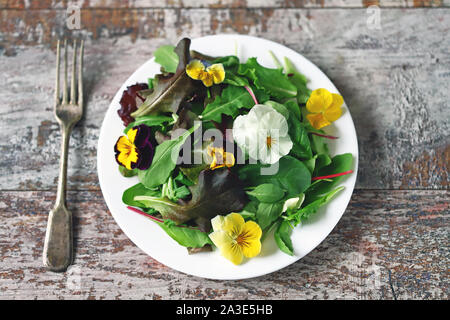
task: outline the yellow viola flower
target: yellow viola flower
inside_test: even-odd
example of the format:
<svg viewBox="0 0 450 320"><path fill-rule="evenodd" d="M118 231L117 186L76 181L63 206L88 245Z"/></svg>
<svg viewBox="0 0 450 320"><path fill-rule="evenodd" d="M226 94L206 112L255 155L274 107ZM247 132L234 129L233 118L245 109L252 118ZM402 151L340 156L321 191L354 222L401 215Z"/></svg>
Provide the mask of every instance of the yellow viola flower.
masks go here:
<svg viewBox="0 0 450 320"><path fill-rule="evenodd" d="M234 166L235 162L235 158L233 154L234 153L225 152L223 148L220 148L208 146L207 150L208 156L210 156L212 160L210 165L210 169L212 170L224 167L230 167Z"/></svg>
<svg viewBox="0 0 450 320"><path fill-rule="evenodd" d="M311 113L306 116L312 126L316 129L320 129L330 124L338 119L342 115L342 111L341 107L344 101L342 96L338 94L330 93L327 89L321 88L313 91L306 104L306 109Z"/></svg>
<svg viewBox="0 0 450 320"><path fill-rule="evenodd" d="M209 236L212 241L220 251L222 255L236 265L240 264L243 261L244 257L251 258L257 256L261 250L261 244L260 240L262 235L262 231L260 227L256 222L250 221L245 222L244 218L239 213L231 213L226 216L217 216L211 220L213 231Z"/></svg>
<svg viewBox="0 0 450 320"><path fill-rule="evenodd" d="M208 67L207 67L199 60L193 60L186 66L186 72L188 76L195 80L201 80L206 87L210 87L214 84L218 84L222 82L225 78L225 72L224 68L222 64L214 64Z"/></svg>
<svg viewBox="0 0 450 320"><path fill-rule="evenodd" d="M145 170L149 168L152 162L154 153L154 148L150 141L151 128L143 124L142 125L136 126L132 128L128 131L126 136L121 136L117 141L114 148L116 159L119 165L123 166L129 170L135 169L136 168L140 170Z"/></svg>
<svg viewBox="0 0 450 320"><path fill-rule="evenodd" d="M138 154L136 148L134 144L135 136L136 138L137 129L130 129L127 134L127 136L121 136L118 140L115 147L116 153L116 160L126 168L129 170L132 170L132 164L136 163L138 159Z"/></svg>

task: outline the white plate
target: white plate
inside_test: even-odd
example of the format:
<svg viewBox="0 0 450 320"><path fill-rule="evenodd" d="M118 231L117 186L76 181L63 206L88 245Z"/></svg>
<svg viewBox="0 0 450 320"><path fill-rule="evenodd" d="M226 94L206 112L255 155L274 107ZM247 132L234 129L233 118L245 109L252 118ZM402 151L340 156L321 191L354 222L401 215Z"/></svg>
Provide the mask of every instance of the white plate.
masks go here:
<svg viewBox="0 0 450 320"><path fill-rule="evenodd" d="M299 226L293 231L292 238L295 256L289 256L278 249L271 235L267 237L262 246L262 252L258 257L247 260L237 267L221 256L218 251L188 255L187 250L179 245L167 235L159 226L149 219L128 210L121 200L124 190L138 182L137 177L125 178L120 175L114 155L114 144L123 133L123 125L117 114L122 93L126 87L137 82L146 82L148 78L159 72L159 66L152 58L135 71L118 91L108 109L101 128L98 149L98 172L101 189L108 207L115 220L124 232L136 245L153 258L171 268L188 274L211 279L242 279L260 276L279 270L299 260L320 244L333 229L345 211L353 191L357 174L358 151L356 133L349 110L345 105L342 117L324 130L340 138L336 140L329 140L331 154L351 153L354 157L354 173L350 175L340 184L346 187L327 205L314 215L304 224ZM281 62L284 56L288 57L301 72L310 80L309 89L326 88L331 92L338 93L337 89L324 73L308 60L296 52L284 46L268 40L242 35L213 35L192 40L191 48L211 56L220 56L237 54L242 62L251 57L257 57L258 62L267 67L275 67L269 53L272 50Z"/></svg>

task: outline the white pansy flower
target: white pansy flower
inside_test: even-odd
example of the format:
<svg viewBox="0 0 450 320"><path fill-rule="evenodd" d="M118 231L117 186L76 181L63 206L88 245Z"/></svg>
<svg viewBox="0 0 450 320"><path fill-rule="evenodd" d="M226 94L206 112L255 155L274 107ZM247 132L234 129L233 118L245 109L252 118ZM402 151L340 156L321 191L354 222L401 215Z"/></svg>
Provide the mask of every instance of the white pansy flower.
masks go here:
<svg viewBox="0 0 450 320"><path fill-rule="evenodd" d="M265 164L271 164L275 163L282 157L288 154L291 149L293 144L288 134L288 125L285 117L270 106L258 104L253 107L247 115L238 116L233 123L233 137L235 142L252 158L260 161Z"/></svg>

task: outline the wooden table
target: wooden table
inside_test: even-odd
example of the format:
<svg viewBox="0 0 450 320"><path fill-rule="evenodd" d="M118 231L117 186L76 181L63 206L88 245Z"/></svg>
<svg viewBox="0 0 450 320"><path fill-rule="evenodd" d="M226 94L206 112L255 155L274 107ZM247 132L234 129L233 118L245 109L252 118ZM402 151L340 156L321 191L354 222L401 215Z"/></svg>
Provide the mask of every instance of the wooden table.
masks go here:
<svg viewBox="0 0 450 320"><path fill-rule="evenodd" d="M132 1L106 0L74 1L0 0L0 214L0 299L127 299L131 298L164 299L449 299L449 201L450 1L372 0L289 0L267 1L262 0ZM217 33L240 33L258 36L279 42L299 52L316 64L331 78L345 98L355 122L360 148L360 165L357 186L345 215L326 240L302 260L276 273L244 281L212 281L186 275L167 268L143 253L121 231L108 211L98 185L96 162L97 139L104 113L118 88L135 69L148 59L159 45L175 42L183 36L195 37ZM56 38L86 38L85 72L87 103L85 117L74 130L70 145L68 206L74 212L76 257L74 265L65 274L50 273L43 268L41 256L48 212L54 202L58 168L60 133L52 113ZM69 30L66 26L66 7L76 2L84 4L81 13L81 30ZM376 13L380 13L380 25L376 24Z"/></svg>

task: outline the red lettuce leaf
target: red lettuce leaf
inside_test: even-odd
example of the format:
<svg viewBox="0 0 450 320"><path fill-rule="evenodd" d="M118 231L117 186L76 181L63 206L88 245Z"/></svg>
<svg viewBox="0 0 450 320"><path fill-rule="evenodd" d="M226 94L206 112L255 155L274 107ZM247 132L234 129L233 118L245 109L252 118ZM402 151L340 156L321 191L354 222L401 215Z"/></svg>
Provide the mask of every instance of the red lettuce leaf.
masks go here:
<svg viewBox="0 0 450 320"><path fill-rule="evenodd" d="M137 110L137 103L136 99L143 101L138 94L139 91L148 89L148 84L144 83L138 83L128 87L123 93L121 98L119 102L121 107L117 112L119 116L122 120L124 125L126 126L131 123L135 120L130 114Z"/></svg>

